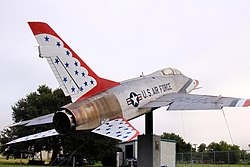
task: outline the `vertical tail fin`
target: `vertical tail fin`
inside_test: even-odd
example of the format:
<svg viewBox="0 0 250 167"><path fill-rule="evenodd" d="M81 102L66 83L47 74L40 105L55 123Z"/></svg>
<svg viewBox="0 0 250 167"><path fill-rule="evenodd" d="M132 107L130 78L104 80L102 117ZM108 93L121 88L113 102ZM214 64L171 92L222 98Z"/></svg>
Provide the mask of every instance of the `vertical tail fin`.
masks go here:
<svg viewBox="0 0 250 167"><path fill-rule="evenodd" d="M47 59L48 62L53 72L59 83L60 87L63 91L66 96L71 95L72 101L76 101L108 89L117 85L120 83L98 77L80 57L64 42L48 24L41 22L28 22L29 25L39 45L39 56Z"/></svg>

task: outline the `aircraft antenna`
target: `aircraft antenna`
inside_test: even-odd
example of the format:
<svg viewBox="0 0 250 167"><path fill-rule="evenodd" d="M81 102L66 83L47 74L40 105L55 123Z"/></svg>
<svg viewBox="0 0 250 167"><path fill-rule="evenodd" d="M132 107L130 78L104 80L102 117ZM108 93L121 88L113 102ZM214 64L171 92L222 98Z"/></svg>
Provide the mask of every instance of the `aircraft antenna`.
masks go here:
<svg viewBox="0 0 250 167"><path fill-rule="evenodd" d="M144 73L142 71L142 75L141 73L140 77L144 77Z"/></svg>
<svg viewBox="0 0 250 167"><path fill-rule="evenodd" d="M226 118L226 116L222 107L222 111L226 125L229 133L232 144L234 145L233 139L231 133L230 128L228 124L228 122Z"/></svg>

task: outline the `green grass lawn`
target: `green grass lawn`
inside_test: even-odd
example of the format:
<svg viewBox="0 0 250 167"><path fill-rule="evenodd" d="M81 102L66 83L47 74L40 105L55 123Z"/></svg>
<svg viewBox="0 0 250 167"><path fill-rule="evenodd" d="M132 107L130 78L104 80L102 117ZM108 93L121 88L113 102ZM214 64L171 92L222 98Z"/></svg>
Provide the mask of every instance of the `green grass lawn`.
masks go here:
<svg viewBox="0 0 250 167"><path fill-rule="evenodd" d="M215 164L217 165L211 164L193 164L193 166L190 165L192 164L176 164L176 167L250 167L250 164L246 165L242 164L229 164L231 165L225 164ZM2 158L0 158L0 167L20 167L20 159L11 159L7 160ZM23 162L22 166L27 167L38 167L40 166L32 165L27 165L28 161L27 159L23 159L22 162ZM84 167L99 167L103 166L99 163L95 165L87 165ZM48 162L47 163L48 165Z"/></svg>
<svg viewBox="0 0 250 167"><path fill-rule="evenodd" d="M212 164L193 164L193 167L250 167L250 166L248 163L247 165L241 164L214 164L216 165ZM191 164L176 164L176 167L192 167Z"/></svg>
<svg viewBox="0 0 250 167"><path fill-rule="evenodd" d="M2 158L0 158L0 167L20 167L20 159L11 159L7 160ZM30 165L26 164L28 163L28 160L27 159L23 159L22 161L22 163L23 161L22 166L27 167L40 167L36 165ZM84 167L98 167L103 166L99 163L95 164L97 165L87 165ZM48 162L47 163L48 165Z"/></svg>

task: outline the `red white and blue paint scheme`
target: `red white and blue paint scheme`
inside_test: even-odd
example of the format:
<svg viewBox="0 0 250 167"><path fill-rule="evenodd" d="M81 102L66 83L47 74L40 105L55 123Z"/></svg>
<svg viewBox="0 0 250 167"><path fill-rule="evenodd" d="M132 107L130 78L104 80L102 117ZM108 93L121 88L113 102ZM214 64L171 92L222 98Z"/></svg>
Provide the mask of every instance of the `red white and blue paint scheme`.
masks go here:
<svg viewBox="0 0 250 167"><path fill-rule="evenodd" d="M72 134L78 131L90 131L113 138L124 141L129 141L136 137L139 133L128 121L140 116L148 113L160 107L168 106L168 110L219 110L225 107L245 107L250 105L250 100L245 99L217 96L201 95L189 94L192 90L197 89L199 82L184 75L178 70L173 68L166 68L155 72L151 74L120 82L113 81L99 77L55 32L48 24L41 22L28 22L29 25L39 45L39 56L47 60L59 84L65 95L71 97L72 103L66 105L59 108L57 112L30 120L22 121L13 125L24 125L26 126L53 123L55 128L48 131L20 138L12 141L6 144L11 144L24 141L62 134Z"/></svg>

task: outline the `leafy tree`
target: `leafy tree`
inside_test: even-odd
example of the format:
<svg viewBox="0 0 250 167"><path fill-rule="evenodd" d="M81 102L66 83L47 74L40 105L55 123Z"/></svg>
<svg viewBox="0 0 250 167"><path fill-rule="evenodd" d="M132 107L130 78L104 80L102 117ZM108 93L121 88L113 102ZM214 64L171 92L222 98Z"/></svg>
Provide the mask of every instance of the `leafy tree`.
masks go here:
<svg viewBox="0 0 250 167"><path fill-rule="evenodd" d="M206 144L205 143L201 143L198 147L198 152L205 152L206 148Z"/></svg>
<svg viewBox="0 0 250 167"><path fill-rule="evenodd" d="M27 120L44 115L48 114L53 113L60 107L67 104L71 101L69 97L65 97L63 93L59 88L53 91L48 86L43 85L38 88L36 92L32 92L24 98L20 99L17 103L12 106L13 111L12 116L14 123L16 123L20 121ZM20 143L13 144L9 147L7 153L10 154L20 154L20 152L27 153L30 147L34 152L38 152L42 150L54 150L57 145L58 141L60 137L55 137L29 141ZM12 127L5 129L1 132L0 141L1 143L5 143L20 137L48 130L54 127L50 124L48 125L27 127L23 126L18 126ZM2 148L2 152L6 150L6 148ZM57 152L55 151L53 153L57 154Z"/></svg>
<svg viewBox="0 0 250 167"><path fill-rule="evenodd" d="M234 164L239 162L240 158L240 147L236 145L231 145L224 141L221 141L218 143L213 142L208 145L208 151L213 152L215 152L216 156L216 162L222 161L220 162L222 162Z"/></svg>
<svg viewBox="0 0 250 167"><path fill-rule="evenodd" d="M219 143L211 142L207 147L208 151L212 151L210 152L215 151L222 151L221 145Z"/></svg>
<svg viewBox="0 0 250 167"><path fill-rule="evenodd" d="M192 148L191 144L190 143L186 143L183 138L178 135L177 135L173 133L168 133L164 132L162 136L161 134L161 138L164 139L175 140L176 142L176 152L179 153L190 152Z"/></svg>
<svg viewBox="0 0 250 167"><path fill-rule="evenodd" d="M102 160L106 157L114 157L117 150L116 146L117 142L116 140L90 133L86 133L82 134L77 133L77 134L69 136L57 136L24 142L18 143L12 145L6 149L6 147L1 147L1 152L4 152L7 157L11 154L20 156L20 153L29 154L31 149L33 153L34 152L39 152L42 150L53 151L51 163L56 159L59 152L62 152L64 157L68 157L80 154L89 160ZM37 117L48 114L53 113L63 106L71 102L70 97L65 97L61 89L57 89L53 91L48 87L44 85L38 87L37 92L32 92L25 97L21 99L12 107L13 111L12 116L14 123L24 120L28 120ZM1 132L0 139L0 143L6 143L17 138L28 135L48 130L54 127L51 125L44 125L42 126L31 126L27 127L23 126L17 126L5 129Z"/></svg>

